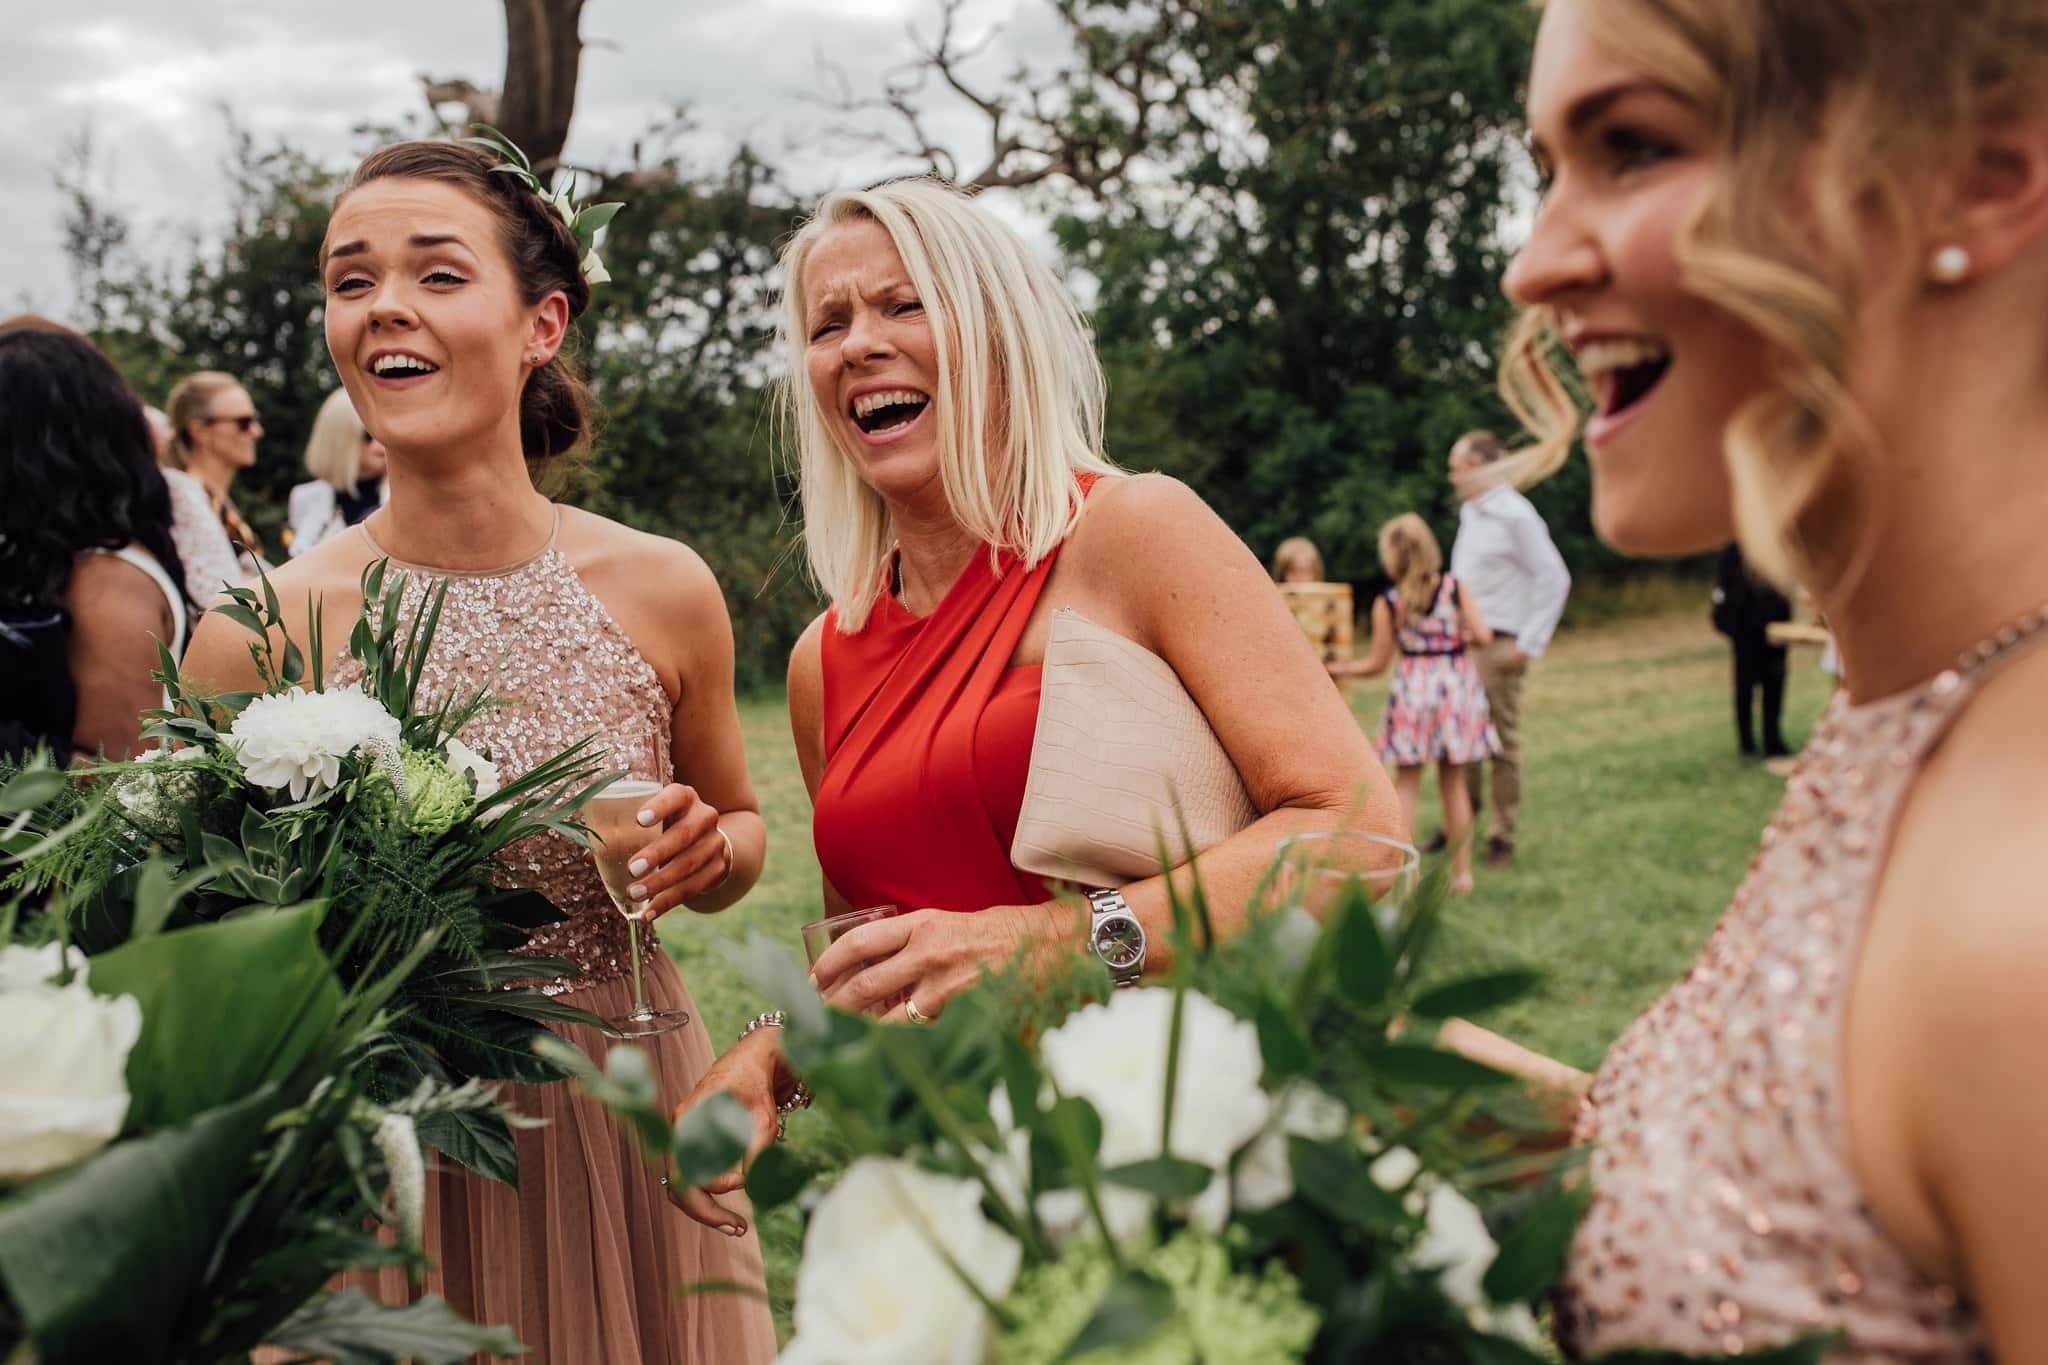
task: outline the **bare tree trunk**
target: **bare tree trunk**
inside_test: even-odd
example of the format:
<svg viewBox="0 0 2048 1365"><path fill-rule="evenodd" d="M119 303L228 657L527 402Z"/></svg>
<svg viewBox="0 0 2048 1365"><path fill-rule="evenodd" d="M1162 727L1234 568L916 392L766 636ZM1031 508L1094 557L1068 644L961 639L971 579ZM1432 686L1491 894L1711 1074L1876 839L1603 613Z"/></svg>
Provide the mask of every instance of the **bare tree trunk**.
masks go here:
<svg viewBox="0 0 2048 1365"><path fill-rule="evenodd" d="M536 169L544 173L556 164L565 144L573 113L582 47L579 26L584 0L503 0L508 32L505 74L499 95L497 127L528 154Z"/></svg>

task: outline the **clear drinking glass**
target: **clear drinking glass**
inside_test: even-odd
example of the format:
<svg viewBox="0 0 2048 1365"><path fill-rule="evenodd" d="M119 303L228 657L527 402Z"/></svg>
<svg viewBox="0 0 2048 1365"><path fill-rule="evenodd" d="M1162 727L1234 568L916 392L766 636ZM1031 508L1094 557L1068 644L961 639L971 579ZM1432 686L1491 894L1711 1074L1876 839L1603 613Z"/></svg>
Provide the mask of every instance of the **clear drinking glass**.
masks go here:
<svg viewBox="0 0 2048 1365"><path fill-rule="evenodd" d="M1417 849L1402 840L1359 831L1331 831L1295 835L1281 841L1277 851L1278 865L1267 892L1269 905L1297 903L1319 918L1332 908L1348 887L1355 884L1364 890L1383 934L1394 937L1418 885L1421 860Z"/></svg>
<svg viewBox="0 0 2048 1365"><path fill-rule="evenodd" d="M840 937L854 928L904 913L902 908L894 904L883 904L844 912L805 924L800 930L809 964L814 966L830 945ZM871 1012L878 1015L886 1013L910 998L910 993L902 992L871 1007Z"/></svg>
<svg viewBox="0 0 2048 1365"><path fill-rule="evenodd" d="M626 889L637 880L629 871L630 862L664 830L661 823L642 826L637 819L640 808L662 789L660 783L629 777L615 781L583 806L579 818L596 835L595 860L608 895L628 923L633 1009L622 1018L607 1021L615 1032L624 1037L648 1037L672 1031L690 1022L687 1010L651 1008L645 998L640 949L640 934L643 924L652 929L646 903L630 900Z"/></svg>
<svg viewBox="0 0 2048 1365"><path fill-rule="evenodd" d="M901 909L892 903L843 912L804 924L800 930L809 965L814 966L829 946L845 933L858 926L902 914Z"/></svg>

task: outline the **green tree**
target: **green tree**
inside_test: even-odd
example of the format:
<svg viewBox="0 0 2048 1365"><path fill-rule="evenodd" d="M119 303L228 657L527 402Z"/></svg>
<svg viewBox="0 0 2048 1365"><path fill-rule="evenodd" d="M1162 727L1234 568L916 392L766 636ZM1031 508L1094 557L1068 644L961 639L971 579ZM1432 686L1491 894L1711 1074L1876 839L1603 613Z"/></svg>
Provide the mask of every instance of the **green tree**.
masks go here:
<svg viewBox="0 0 2048 1365"><path fill-rule="evenodd" d="M888 114L900 130L884 140L942 170L955 163L932 147L909 95L948 88L985 117L989 143L970 182L984 188L1020 187L1053 214L1065 260L1094 298L1094 327L1109 376L1111 453L1132 466L1165 469L1191 481L1260 552L1292 533L1314 536L1336 578L1376 578L1375 529L1390 514L1417 509L1447 532L1455 512L1443 465L1454 438L1474 426L1509 427L1493 390L1493 360L1510 315L1498 285L1506 261L1501 232L1518 199L1520 91L1533 34L1533 11L1511 0L1051 0L1074 40L1070 56L1055 72L1014 72L999 88L976 88L972 49L957 39L958 0L944 0L938 32L879 99L852 104ZM1589 535L1581 471L1536 493L1575 565L1613 562Z"/></svg>

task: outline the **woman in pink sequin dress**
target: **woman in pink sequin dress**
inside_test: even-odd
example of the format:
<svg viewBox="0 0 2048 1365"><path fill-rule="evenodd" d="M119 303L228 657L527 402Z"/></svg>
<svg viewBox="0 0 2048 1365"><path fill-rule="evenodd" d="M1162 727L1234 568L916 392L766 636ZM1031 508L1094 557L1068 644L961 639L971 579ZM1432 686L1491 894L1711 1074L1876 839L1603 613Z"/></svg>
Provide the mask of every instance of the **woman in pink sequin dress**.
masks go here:
<svg viewBox="0 0 2048 1365"><path fill-rule="evenodd" d="M682 905L707 914L734 904L758 878L766 837L744 756L734 700L731 629L717 580L690 549L550 502L529 471L586 443L586 394L558 352L590 295L574 240L548 206L479 152L455 143L404 143L363 162L338 202L322 257L328 348L356 409L389 450L390 502L361 525L291 562L273 577L295 639L307 639L303 603L321 600L327 640L341 639L361 609L358 576L376 558L410 574L413 596L444 580L450 589L426 676L433 695L488 688L513 704L478 717L463 735L512 775L595 732L622 769L667 784L647 805L669 828L648 850L643 885L654 914ZM425 1248L434 1266L425 1284L473 1320L513 1326L535 1360L581 1365L744 1365L773 1358L776 1338L764 1300L759 1246L743 1226L722 1234L694 1223L670 1205L659 1179L605 1109L554 1085L509 1087L509 1101L546 1125L518 1132L518 1189L441 1164L428 1189ZM630 1006L625 926L579 848L550 837L508 850L507 865L570 915L536 935L530 950L570 959L578 970L546 988L598 1016L622 1016ZM189 674L218 687L254 684L242 630L216 616L202 626L184 662ZM701 1020L644 1043L666 1094L685 1094L715 1055ZM647 936L643 965L650 1004L696 1012L673 963ZM573 1025L561 1032L601 1064L608 1039ZM390 1301L411 1292L394 1271L373 1284ZM683 1287L710 1280L741 1288L686 1296Z"/></svg>
<svg viewBox="0 0 2048 1365"><path fill-rule="evenodd" d="M1530 312L1504 376L1540 440L1519 471L1533 477L1562 459L1579 422L1542 358L1553 340L1572 351L1597 408L1582 432L1594 472L1594 524L1629 554L1700 554L1739 534L1750 562L1810 589L1836 630L1846 673L1741 889L1689 976L1635 1023L1602 1065L1578 1119L1597 1199L1575 1242L1556 1323L1575 1351L1634 1345L1740 1352L1824 1329L1842 1333L1841 1361L2048 1360L2038 1232L2048 1212L2048 1065L2038 1044L2048 1020L2048 725L2048 535L2048 21L2037 0L1549 0L1527 95L1545 199L1506 287Z"/></svg>

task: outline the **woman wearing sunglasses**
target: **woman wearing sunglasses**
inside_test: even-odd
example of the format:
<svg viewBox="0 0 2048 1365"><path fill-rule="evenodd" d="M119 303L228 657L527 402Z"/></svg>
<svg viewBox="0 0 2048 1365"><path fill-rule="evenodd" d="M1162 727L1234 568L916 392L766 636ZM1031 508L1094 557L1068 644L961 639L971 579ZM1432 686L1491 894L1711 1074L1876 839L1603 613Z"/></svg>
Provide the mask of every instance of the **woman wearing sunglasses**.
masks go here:
<svg viewBox="0 0 2048 1365"><path fill-rule="evenodd" d="M294 487L289 494L287 550L294 559L365 519L388 500L387 453L383 445L364 427L345 389L338 389L322 403L305 450L305 466L313 478Z"/></svg>
<svg viewBox="0 0 2048 1365"><path fill-rule="evenodd" d="M212 554L187 555L195 580L187 584L195 599L208 603L221 592L222 581L243 582L267 566L261 540L238 511L229 494L236 473L255 465L257 440L265 433L250 396L233 376L220 371L201 371L182 378L171 390L166 406L174 431L166 456L169 468L197 483L233 550L232 572ZM182 491L189 497L191 490L175 487L181 481L172 477L174 501Z"/></svg>

